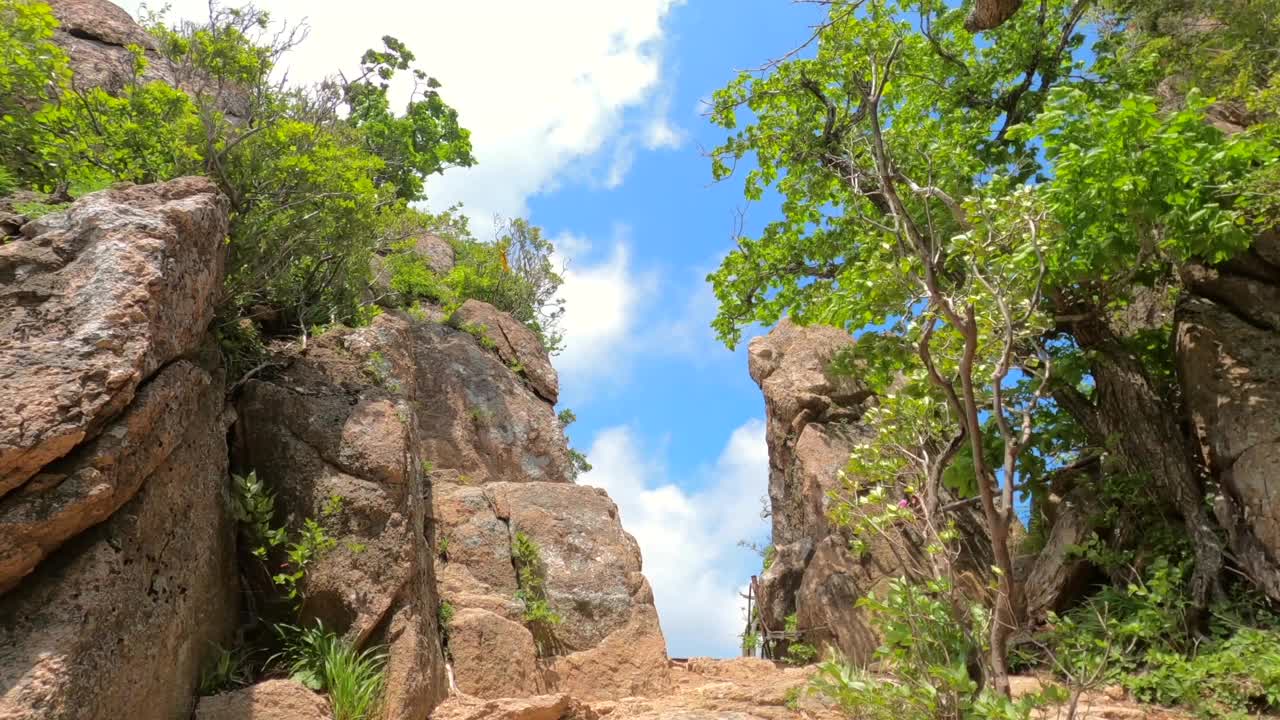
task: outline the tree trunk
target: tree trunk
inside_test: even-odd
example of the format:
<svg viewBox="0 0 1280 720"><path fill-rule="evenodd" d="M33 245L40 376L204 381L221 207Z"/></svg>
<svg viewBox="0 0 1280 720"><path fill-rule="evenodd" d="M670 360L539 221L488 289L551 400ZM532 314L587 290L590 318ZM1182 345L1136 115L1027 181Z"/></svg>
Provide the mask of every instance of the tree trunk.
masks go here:
<svg viewBox="0 0 1280 720"><path fill-rule="evenodd" d="M1022 6L1022 0L977 0L964 22L965 29L971 32L976 32L994 29L1008 20Z"/></svg>
<svg viewBox="0 0 1280 720"><path fill-rule="evenodd" d="M1128 472L1150 478L1159 494L1180 513L1194 549L1195 567L1191 581L1191 593L1195 606L1201 610L1222 593L1221 574L1224 562L1224 549L1204 500L1201 486L1196 475L1192 450L1178 421L1181 415L1171 400L1162 396L1141 361L1129 351L1106 323L1091 312L1088 319L1075 323L1073 333L1081 348L1095 353L1092 366L1097 402L1086 411L1078 402L1068 402L1068 411L1081 420L1094 441L1117 453Z"/></svg>

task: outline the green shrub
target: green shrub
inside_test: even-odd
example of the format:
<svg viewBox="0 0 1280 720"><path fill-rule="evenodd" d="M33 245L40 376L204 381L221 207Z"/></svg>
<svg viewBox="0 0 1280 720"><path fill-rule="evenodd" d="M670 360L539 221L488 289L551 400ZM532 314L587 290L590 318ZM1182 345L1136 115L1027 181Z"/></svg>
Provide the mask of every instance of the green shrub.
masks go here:
<svg viewBox="0 0 1280 720"><path fill-rule="evenodd" d="M1201 646L1191 655L1161 651L1151 651L1146 655L1147 670L1130 676L1125 683L1139 700L1167 705L1181 705L1192 709L1202 717L1229 717L1244 716L1261 710L1272 711L1280 708L1280 633L1252 628L1241 628L1228 638Z"/></svg>
<svg viewBox="0 0 1280 720"><path fill-rule="evenodd" d="M486 243L472 240L455 243L456 264L445 280L457 302L472 298L486 302L507 313L533 330L549 353L555 354L561 349L563 338L558 326L564 311L564 300L555 296L564 279L554 266L552 242L542 236L540 229L524 220L508 221L496 243Z"/></svg>
<svg viewBox="0 0 1280 720"><path fill-rule="evenodd" d="M1189 708L1201 717L1234 717L1260 710L1280 710L1280 636L1274 615L1264 607L1256 609L1242 598L1214 607L1207 635L1200 636L1190 624L1187 580L1190 560L1172 561L1160 555L1151 561L1144 577L1125 588L1106 586L1082 605L1061 617L1051 616L1052 629L1040 643L1052 651L1053 669L1061 675L1097 678L1097 682L1124 684L1139 700Z"/></svg>
<svg viewBox="0 0 1280 720"><path fill-rule="evenodd" d="M58 211L64 210L67 206L34 201L13 203L13 210L17 213L24 216L29 220L33 220Z"/></svg>
<svg viewBox="0 0 1280 720"><path fill-rule="evenodd" d="M284 648L268 662L278 662L289 674L290 678L312 689L327 693L335 720L366 720L373 717L380 706L385 680L386 651L381 647L372 647L359 652L350 642L326 630L318 620L314 626L304 629L285 624L274 626Z"/></svg>
<svg viewBox="0 0 1280 720"><path fill-rule="evenodd" d="M48 4L34 0L0 0L0 119L0 165L11 186L0 194L6 194L17 186L45 187L54 172L47 157L52 137L40 119L40 110L60 97L70 78L66 54L51 40L58 24Z"/></svg>
<svg viewBox="0 0 1280 720"><path fill-rule="evenodd" d="M213 656L201 669L198 687L198 693L202 696L207 696L249 685L253 678L249 661L252 654L248 649L241 647L226 649L215 643L210 643L214 652Z"/></svg>
<svg viewBox="0 0 1280 720"><path fill-rule="evenodd" d="M17 180L13 173L7 168L0 166L0 197L6 196L14 192L17 188Z"/></svg>
<svg viewBox="0 0 1280 720"><path fill-rule="evenodd" d="M872 626L884 641L874 654L880 668L876 676L836 658L820 663L809 690L833 701L852 716L874 720L931 720L939 718L1010 720L1029 718L1032 711L1046 700L1063 700L1060 690L1052 687L1046 694L1029 696L1013 701L988 688L978 689L976 660L986 652L981 639L986 637L987 612L981 605L960 605L959 597L945 581L935 580L918 585L902 578L892 580L882 600L869 595L857 603L867 611Z"/></svg>

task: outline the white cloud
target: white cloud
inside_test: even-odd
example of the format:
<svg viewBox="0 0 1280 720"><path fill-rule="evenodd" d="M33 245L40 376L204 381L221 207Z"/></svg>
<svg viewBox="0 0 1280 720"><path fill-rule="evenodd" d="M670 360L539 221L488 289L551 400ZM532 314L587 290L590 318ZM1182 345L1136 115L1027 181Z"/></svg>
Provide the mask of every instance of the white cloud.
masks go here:
<svg viewBox="0 0 1280 720"><path fill-rule="evenodd" d="M589 382L603 379L618 380L625 376L627 365L624 359L632 350L642 309L654 299L659 281L658 273L634 267L626 227L615 228L607 254L603 258L592 259L593 242L571 234L562 234L554 239L564 271L560 297L565 300L565 314L561 324L566 337L566 350L553 359L555 365L569 387L585 388Z"/></svg>
<svg viewBox="0 0 1280 720"><path fill-rule="evenodd" d="M758 540L767 534L767 522L759 516L759 498L767 492L768 460L763 420L753 419L734 430L717 459L694 478L683 478L679 486L668 477L662 462L640 442L632 428L623 426L606 429L598 433L588 452L594 469L580 478L581 483L604 488L618 505L624 527L636 537L643 552L645 573L651 583L670 653L674 656L705 655L736 656L744 620L741 595L745 579L760 561L752 552L736 546L738 540Z"/></svg>
<svg viewBox="0 0 1280 720"><path fill-rule="evenodd" d="M471 130L477 167L452 170L428 183L431 205L441 208L461 200L481 227L496 213L508 217L525 215L529 196L552 189L576 162L607 148L617 139L641 130L628 129L627 109L646 106L660 86L663 67L663 23L671 9L683 0L627 0L623 3L588 0L458 2L454 0L427 0L412 3L384 1L363 2L355 12L349 5L301 0L261 0L257 3L279 20L307 20L310 37L283 60L293 81L313 82L340 69L352 69L365 49L379 46L385 33L404 41L417 57L417 65L442 82L444 99L458 110L462 124ZM172 0L172 17L207 18L207 0ZM626 167L610 168L611 187L619 184ZM649 116L638 121L666 123L665 117Z"/></svg>

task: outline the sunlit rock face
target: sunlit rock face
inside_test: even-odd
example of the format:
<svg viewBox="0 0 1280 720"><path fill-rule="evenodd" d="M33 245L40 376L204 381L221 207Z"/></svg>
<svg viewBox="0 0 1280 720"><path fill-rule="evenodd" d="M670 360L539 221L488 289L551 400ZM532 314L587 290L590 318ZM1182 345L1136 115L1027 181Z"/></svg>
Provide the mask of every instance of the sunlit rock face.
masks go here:
<svg viewBox="0 0 1280 720"><path fill-rule="evenodd" d="M769 494L772 523L773 561L759 578L758 608L764 629L784 630L788 616L794 614L804 640L820 650L835 649L855 664L867 663L880 643L857 600L883 590L891 579L903 575L906 552L916 561L924 558L919 538L900 532L893 542L871 538L866 552L856 556L850 552L847 529L833 526L828 517L832 492L841 489L840 473L853 448L873 437L874 430L862 422L865 410L875 401L873 392L857 378L831 373L828 367L837 353L854 345L852 336L828 325L803 327L785 319L768 334L752 340L748 349L749 370L764 394L770 463ZM959 563L967 567L986 567L970 555L982 552L981 527L967 510L957 513L965 540Z"/></svg>
<svg viewBox="0 0 1280 720"><path fill-rule="evenodd" d="M1221 490L1215 505L1216 516L1226 529L1239 561L1269 595L1280 599L1280 579L1273 569L1280 565L1280 410L1280 235L1272 233L1259 237L1249 251L1218 266L1188 266L1181 271L1187 288L1174 313L1174 333L1177 371L1188 416L1205 468Z"/></svg>
<svg viewBox="0 0 1280 720"><path fill-rule="evenodd" d="M226 643L235 626L238 595L233 523L226 508L227 427L234 417L223 410L224 376L218 352L204 338L221 286L227 204L207 179L186 179L91 194L62 211L25 224L0 249L0 479L0 716L7 718L170 718L189 712L201 663L213 643Z"/></svg>

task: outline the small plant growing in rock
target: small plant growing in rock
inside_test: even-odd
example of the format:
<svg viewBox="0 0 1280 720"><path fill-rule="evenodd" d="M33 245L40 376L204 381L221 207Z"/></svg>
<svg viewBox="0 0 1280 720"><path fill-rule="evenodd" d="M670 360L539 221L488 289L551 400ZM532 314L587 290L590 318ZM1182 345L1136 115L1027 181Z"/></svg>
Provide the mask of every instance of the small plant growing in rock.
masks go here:
<svg viewBox="0 0 1280 720"><path fill-rule="evenodd" d="M336 515L341 512L344 499L340 494L334 493L327 498L321 512L322 517L331 517Z"/></svg>
<svg viewBox="0 0 1280 720"><path fill-rule="evenodd" d="M256 472L251 471L247 476L233 475L233 515L240 525L242 534L251 546L251 554L260 559L265 559L270 550L284 543L286 539L286 531L281 527L272 527L275 511L275 497L256 476Z"/></svg>
<svg viewBox="0 0 1280 720"><path fill-rule="evenodd" d="M428 318L428 314L426 310L419 302L415 301L406 311L411 319L417 322L425 322Z"/></svg>
<svg viewBox="0 0 1280 720"><path fill-rule="evenodd" d="M562 617L551 608L546 598L545 585L545 570L539 546L525 533L517 531L514 536L512 547L512 558L517 570L518 589L515 598L520 601L524 609L523 615L524 621L536 629L545 630L562 622Z"/></svg>
<svg viewBox="0 0 1280 720"><path fill-rule="evenodd" d="M488 335L486 326L477 323L465 322L461 322L455 325L460 330L469 334L476 338L480 345L487 350L496 350L496 344Z"/></svg>
<svg viewBox="0 0 1280 720"><path fill-rule="evenodd" d="M375 717L381 704L385 680L386 650L381 647L370 647L360 652L352 643L325 629L319 621L306 630L287 624L276 625L275 629L282 642L283 650L269 660L269 664L280 663L292 678L313 690L325 692L328 696L335 720L368 720Z"/></svg>
<svg viewBox="0 0 1280 720"><path fill-rule="evenodd" d="M316 558L335 547L337 541L326 533L323 527L312 518L307 518L298 539L289 545L287 555L288 561L282 565L282 569L287 571L273 575L273 582L284 591L286 597L291 600L300 600L300 584L305 574L306 567Z"/></svg>
<svg viewBox="0 0 1280 720"><path fill-rule="evenodd" d="M391 364L380 351L373 351L367 356L364 368L366 375L377 384L381 386L386 386L395 385L391 377ZM390 389L396 390L395 386Z"/></svg>
<svg viewBox="0 0 1280 720"><path fill-rule="evenodd" d="M569 472L570 478L576 480L580 474L591 471L592 467L584 453L571 447L568 449L569 459ZM577 420L576 415L571 409L565 408L556 416L562 429L566 429Z"/></svg>
<svg viewBox="0 0 1280 720"><path fill-rule="evenodd" d="M468 414L473 423L479 426L483 426L493 420L494 416L493 411L487 408L477 406L469 409Z"/></svg>
<svg viewBox="0 0 1280 720"><path fill-rule="evenodd" d="M442 534L438 539L437 548L437 553L441 560L448 562L449 535Z"/></svg>
<svg viewBox="0 0 1280 720"><path fill-rule="evenodd" d="M446 600L441 602L438 611L438 621L442 634L447 635L449 629L456 612L455 607L448 601Z"/></svg>
<svg viewBox="0 0 1280 720"><path fill-rule="evenodd" d="M571 479L576 479L582 474L591 471L593 467L587 458L586 454L574 448L568 448L569 464L569 474Z"/></svg>
<svg viewBox="0 0 1280 720"><path fill-rule="evenodd" d="M253 681L249 660L252 653L243 647L228 649L212 642L213 657L202 667L199 680L198 691L201 696L207 696L249 685Z"/></svg>
<svg viewBox="0 0 1280 720"><path fill-rule="evenodd" d="M817 656L817 649L811 644L794 640L788 645L785 661L790 664L799 666L811 663ZM793 613L785 618L785 630L790 633L798 632L797 614Z"/></svg>

